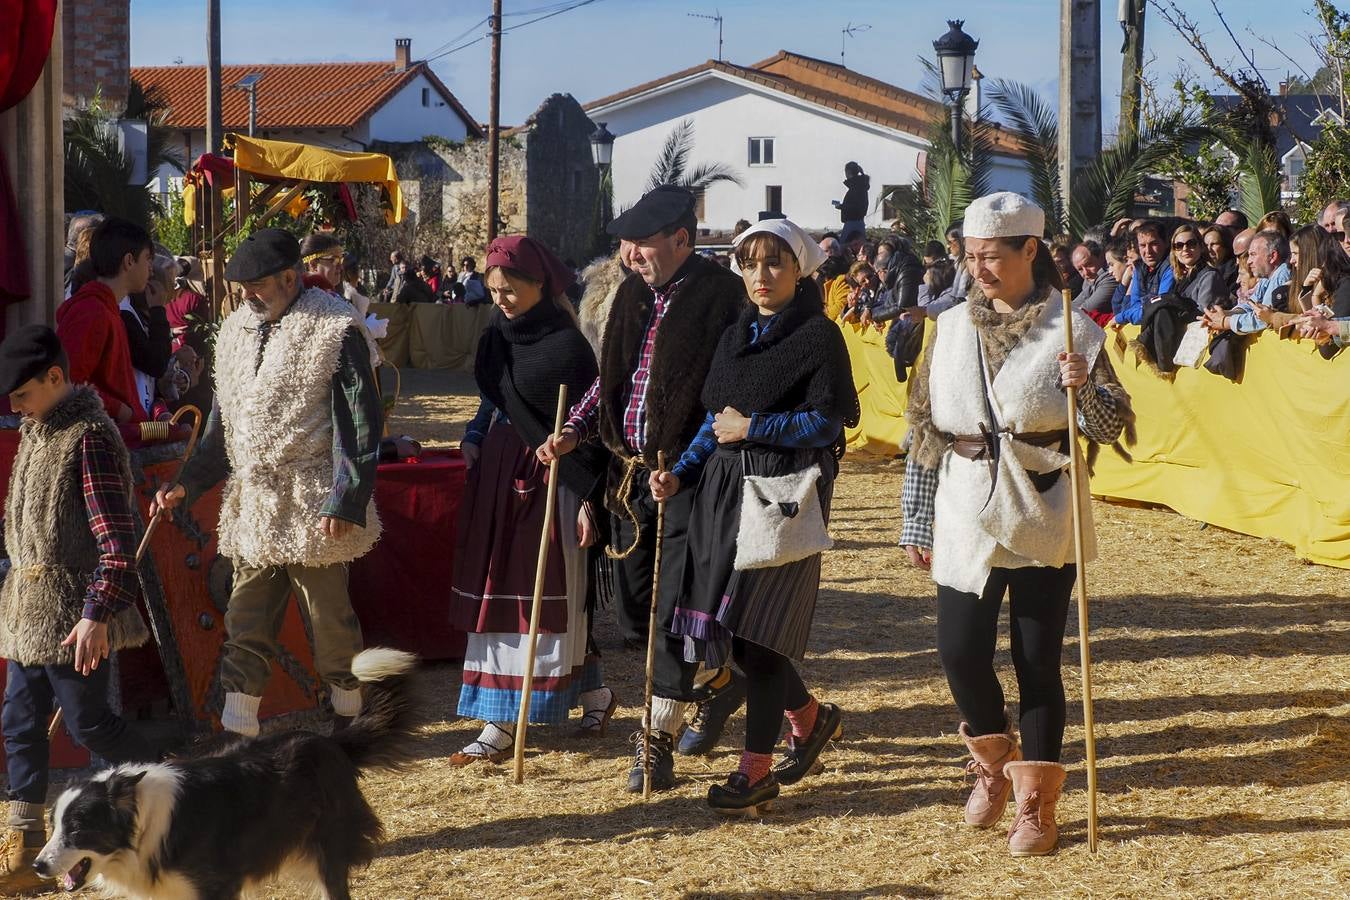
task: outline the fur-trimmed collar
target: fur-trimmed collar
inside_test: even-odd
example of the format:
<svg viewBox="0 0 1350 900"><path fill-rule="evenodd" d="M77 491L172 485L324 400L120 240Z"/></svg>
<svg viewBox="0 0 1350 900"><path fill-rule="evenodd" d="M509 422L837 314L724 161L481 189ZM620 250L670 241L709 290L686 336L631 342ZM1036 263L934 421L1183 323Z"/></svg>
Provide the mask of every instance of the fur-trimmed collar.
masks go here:
<svg viewBox="0 0 1350 900"><path fill-rule="evenodd" d="M36 438L45 438L63 430L76 423L107 419L101 400L93 389L85 384L72 387L71 393L56 404L43 419L25 422L22 426L21 434L30 435Z"/></svg>
<svg viewBox="0 0 1350 900"><path fill-rule="evenodd" d="M1049 285L1036 284L1030 299L1019 308L1009 313L1000 313L993 308L992 302L977 285L972 285L967 300L970 318L981 338L991 378L996 376L1008 354L1042 317L1050 292Z"/></svg>

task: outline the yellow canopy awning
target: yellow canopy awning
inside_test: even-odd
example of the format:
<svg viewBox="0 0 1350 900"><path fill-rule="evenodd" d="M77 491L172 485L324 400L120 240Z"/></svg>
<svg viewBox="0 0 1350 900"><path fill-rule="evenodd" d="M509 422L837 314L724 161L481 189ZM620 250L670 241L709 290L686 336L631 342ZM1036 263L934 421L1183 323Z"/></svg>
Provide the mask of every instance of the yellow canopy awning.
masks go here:
<svg viewBox="0 0 1350 900"><path fill-rule="evenodd" d="M392 159L385 154L336 151L299 143L251 138L239 135L230 135L226 138L233 146L235 168L257 178L295 180L320 183L365 183L382 185L388 198L384 211L387 224L401 222L407 212ZM185 217L192 217L195 208L185 192Z"/></svg>

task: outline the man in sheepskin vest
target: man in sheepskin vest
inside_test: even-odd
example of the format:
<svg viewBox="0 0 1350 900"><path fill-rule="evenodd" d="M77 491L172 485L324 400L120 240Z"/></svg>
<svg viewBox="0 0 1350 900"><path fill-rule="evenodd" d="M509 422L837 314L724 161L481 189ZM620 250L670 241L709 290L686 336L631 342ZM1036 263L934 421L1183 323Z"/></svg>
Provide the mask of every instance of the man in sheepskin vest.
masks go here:
<svg viewBox="0 0 1350 900"><path fill-rule="evenodd" d="M218 547L235 565L234 585L225 618L222 682L226 694L221 726L247 736L259 733L258 707L278 649L277 638L291 591L306 606L312 623L316 669L329 688L333 711L340 725L360 712L361 696L349 664L362 647L362 635L347 592L348 564L370 550L381 533L372 498L383 414L366 343L348 302L320 289L304 288L299 244L287 232L267 228L245 239L225 269L225 279L241 284L249 302L223 321L215 347L217 399L196 452L186 465L179 488L159 491L158 506L166 510L193 500L224 479Z"/></svg>
<svg viewBox="0 0 1350 900"><path fill-rule="evenodd" d="M94 754L113 763L153 760L154 752L108 705L109 666L101 663L115 651L144 644L150 635L135 603L140 587L134 564L137 532L131 501L133 483L128 453L98 394L91 387L70 385L68 357L53 330L34 324L12 334L0 346L0 390L9 395L13 410L24 418L5 506L4 540L12 568L0 591L0 652L7 661L3 724L8 778L9 824L0 848L0 897L44 892L51 888L31 868L45 841L44 810L48 784L48 725L54 705L59 705L74 736Z"/></svg>
<svg viewBox="0 0 1350 900"><path fill-rule="evenodd" d="M559 440L550 438L538 451L544 461L572 451L584 440L601 440L613 454L606 502L614 516L615 584L620 620L627 644L645 648L652 591L657 509L650 490L649 474L659 470L658 454L664 452L668 472L696 436L706 414L699 397L720 335L733 324L747 302L740 278L694 252L697 229L693 195L684 188L662 184L608 226L609 233L621 238L620 259L631 273L617 288L605 328L598 380L574 408ZM729 669L717 669L696 687L697 664L684 661L683 639L669 633L683 581L687 532L693 492L688 490L665 502L652 724L652 785L660 791L672 787L674 738L682 723L688 701L701 705L679 748L688 755L712 752L728 717L745 701L745 683ZM627 789L636 793L643 788L643 741L638 740Z"/></svg>

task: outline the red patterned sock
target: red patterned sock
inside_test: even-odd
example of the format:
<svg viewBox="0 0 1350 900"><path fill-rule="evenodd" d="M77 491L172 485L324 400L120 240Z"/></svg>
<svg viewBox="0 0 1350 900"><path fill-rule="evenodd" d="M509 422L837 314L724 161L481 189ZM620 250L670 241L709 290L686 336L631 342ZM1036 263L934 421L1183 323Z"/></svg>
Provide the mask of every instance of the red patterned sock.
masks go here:
<svg viewBox="0 0 1350 900"><path fill-rule="evenodd" d="M747 777L751 786L760 782L770 773L773 759L772 754L763 754L744 751L741 758L738 771Z"/></svg>
<svg viewBox="0 0 1350 900"><path fill-rule="evenodd" d="M819 705L817 700L813 696L807 703L798 709L787 711L786 715L791 726L793 738L799 741L806 739L812 732L816 722Z"/></svg>

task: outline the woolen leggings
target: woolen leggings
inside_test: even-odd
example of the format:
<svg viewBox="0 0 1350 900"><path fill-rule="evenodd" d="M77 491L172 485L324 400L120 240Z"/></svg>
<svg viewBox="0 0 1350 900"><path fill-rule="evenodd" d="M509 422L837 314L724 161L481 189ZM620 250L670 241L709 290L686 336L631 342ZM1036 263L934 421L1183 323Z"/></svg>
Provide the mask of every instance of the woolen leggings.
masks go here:
<svg viewBox="0 0 1350 900"><path fill-rule="evenodd" d="M735 638L733 642L733 658L747 679L746 732L746 751L753 753L767 754L773 752L782 728L783 716L786 711L799 709L810 702L811 697L790 659L761 645Z"/></svg>
<svg viewBox="0 0 1350 900"><path fill-rule="evenodd" d="M973 736L1003 732L1006 728L1003 690L994 669L998 619L1005 591L1009 598L1012 655L1020 700L1019 722L1024 758L1028 760L1059 762L1065 722L1065 697L1061 671L1061 658L1067 613L1075 576L1074 564L1059 568L1037 567L1013 569L993 569L981 596L938 586L938 651L956 703Z"/></svg>

